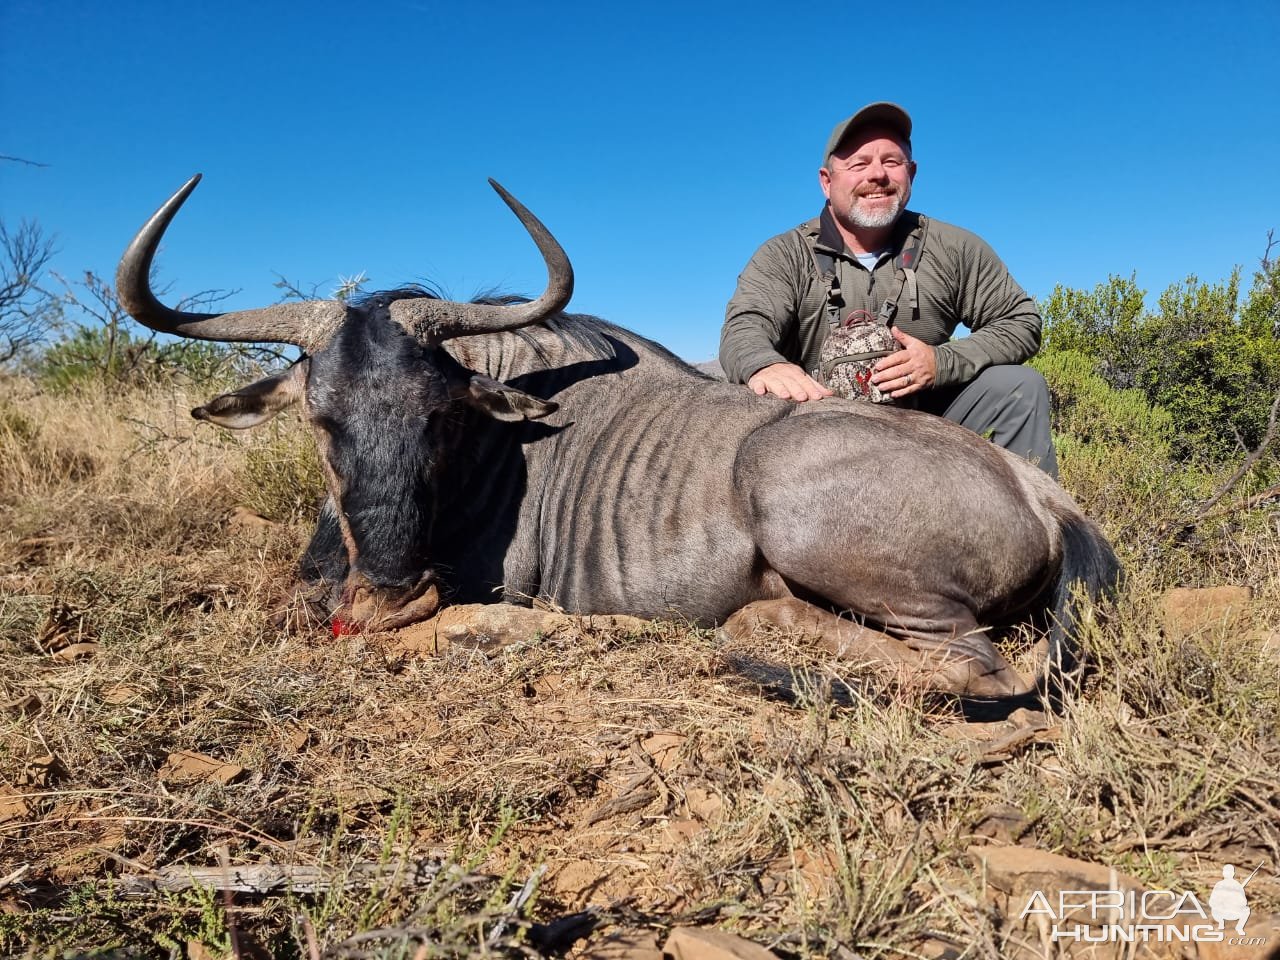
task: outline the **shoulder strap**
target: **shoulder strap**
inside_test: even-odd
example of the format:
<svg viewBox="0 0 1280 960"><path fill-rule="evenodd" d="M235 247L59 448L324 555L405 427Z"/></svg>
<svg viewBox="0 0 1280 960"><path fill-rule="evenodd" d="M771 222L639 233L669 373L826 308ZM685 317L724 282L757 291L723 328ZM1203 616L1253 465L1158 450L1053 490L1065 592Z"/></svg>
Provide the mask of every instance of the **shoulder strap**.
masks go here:
<svg viewBox="0 0 1280 960"><path fill-rule="evenodd" d="M835 258L831 253L818 249L815 237L806 230L807 223L797 228L803 243L811 255L817 276L824 292L825 315L832 328L839 327L841 310L844 304L843 296L840 291L838 275L835 269Z"/></svg>
<svg viewBox="0 0 1280 960"><path fill-rule="evenodd" d="M906 296L911 316L918 314L918 292L916 276L916 269L923 251L928 225L928 218L923 215L918 215L918 223L904 242L895 264L895 276L899 281L899 287L896 295L890 295L881 305L877 319L887 326L892 326L897 316L899 300Z"/></svg>

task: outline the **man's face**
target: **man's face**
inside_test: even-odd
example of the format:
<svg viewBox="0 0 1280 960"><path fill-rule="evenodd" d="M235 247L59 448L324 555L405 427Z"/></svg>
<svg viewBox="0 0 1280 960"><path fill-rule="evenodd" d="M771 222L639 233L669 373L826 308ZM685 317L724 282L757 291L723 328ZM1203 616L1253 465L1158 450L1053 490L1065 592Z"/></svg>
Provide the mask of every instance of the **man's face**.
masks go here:
<svg viewBox="0 0 1280 960"><path fill-rule="evenodd" d="M835 217L847 229L875 229L891 226L908 203L916 167L891 131L879 128L866 128L854 132L828 160L828 165L820 170L820 182Z"/></svg>

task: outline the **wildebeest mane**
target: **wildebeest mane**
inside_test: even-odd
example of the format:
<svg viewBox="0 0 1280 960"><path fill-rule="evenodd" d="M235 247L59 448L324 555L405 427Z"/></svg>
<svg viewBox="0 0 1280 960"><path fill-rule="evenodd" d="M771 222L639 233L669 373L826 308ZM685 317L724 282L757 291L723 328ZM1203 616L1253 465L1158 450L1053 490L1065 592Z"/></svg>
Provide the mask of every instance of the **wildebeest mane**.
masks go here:
<svg viewBox="0 0 1280 960"><path fill-rule="evenodd" d="M576 347L585 354L584 359L611 360L616 359L615 341L622 338L635 338L635 334L594 316L583 314L557 313L536 327L522 328L503 335L517 337L545 366L554 362L542 343L543 331L550 331L565 347ZM352 305L363 310L384 310L395 300L423 298L448 299L440 289L431 284L413 283L395 289L359 295L351 301ZM531 298L521 295L490 290L481 293L471 299L470 303L497 306L508 306L530 302Z"/></svg>

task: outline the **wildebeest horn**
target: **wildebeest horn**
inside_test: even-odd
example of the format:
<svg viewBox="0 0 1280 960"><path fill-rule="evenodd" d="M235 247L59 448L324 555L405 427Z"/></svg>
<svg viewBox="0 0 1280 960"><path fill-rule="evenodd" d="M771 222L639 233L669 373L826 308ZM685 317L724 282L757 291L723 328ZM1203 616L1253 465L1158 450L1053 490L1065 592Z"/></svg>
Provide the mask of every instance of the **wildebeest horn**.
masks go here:
<svg viewBox="0 0 1280 960"><path fill-rule="evenodd" d="M536 300L523 304L508 306L469 304L429 299L410 299L394 301L390 306L391 316L409 332L420 339L434 341L469 335L513 330L534 324L561 310L570 300L573 290L573 270L567 255L545 226L525 207L492 178L490 184L516 215L535 242L545 261L548 271L548 287Z"/></svg>
<svg viewBox="0 0 1280 960"><path fill-rule="evenodd" d="M203 340L291 343L312 354L325 345L345 315L345 305L335 300L286 303L257 309L216 314L183 312L165 306L156 299L149 285L149 275L154 255L169 223L200 180L202 175L196 174L179 189L141 228L121 258L116 274L116 292L122 306L135 320L157 331Z"/></svg>

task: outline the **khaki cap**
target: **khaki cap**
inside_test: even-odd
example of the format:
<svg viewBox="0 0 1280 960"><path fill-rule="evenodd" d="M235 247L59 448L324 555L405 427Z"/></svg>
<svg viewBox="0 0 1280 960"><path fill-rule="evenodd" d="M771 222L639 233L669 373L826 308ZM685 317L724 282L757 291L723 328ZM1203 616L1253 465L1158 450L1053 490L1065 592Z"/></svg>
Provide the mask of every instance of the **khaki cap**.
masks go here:
<svg viewBox="0 0 1280 960"><path fill-rule="evenodd" d="M836 150L844 139L857 127L872 125L884 126L898 133L909 149L912 129L912 122L910 117L902 107L894 103L881 101L866 105L834 128L828 141L821 162L822 166L826 166L828 159Z"/></svg>

